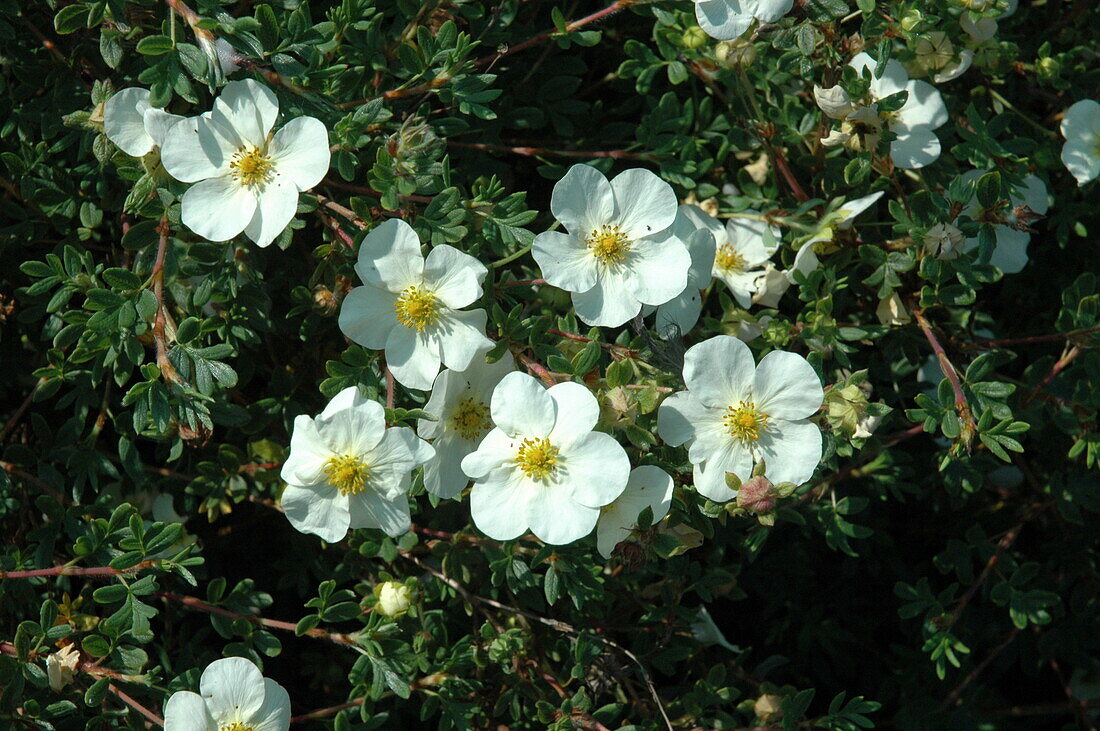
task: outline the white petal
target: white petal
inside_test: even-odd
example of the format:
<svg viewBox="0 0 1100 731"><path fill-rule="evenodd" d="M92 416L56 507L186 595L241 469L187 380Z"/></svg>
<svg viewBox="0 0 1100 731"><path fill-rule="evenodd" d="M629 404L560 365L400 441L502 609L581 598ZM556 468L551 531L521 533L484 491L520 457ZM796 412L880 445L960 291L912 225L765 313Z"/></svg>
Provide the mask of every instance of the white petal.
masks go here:
<svg viewBox="0 0 1100 731"><path fill-rule="evenodd" d="M756 268L764 264L778 250L781 240L781 230L777 227L771 226L772 243L766 246L764 241L765 231L769 228L767 222L740 218L730 218L726 224L728 243L745 259L747 268ZM750 209L744 212L753 215L761 215L758 211Z"/></svg>
<svg viewBox="0 0 1100 731"><path fill-rule="evenodd" d="M852 224L852 220L868 209L884 195L885 191L878 191L878 192L849 201L842 204L839 210L839 225L844 228L850 228Z"/></svg>
<svg viewBox="0 0 1100 731"><path fill-rule="evenodd" d="M695 11L698 24L708 35L715 39L728 41L737 38L747 31L753 20L750 14L741 12L740 4L735 0L696 0Z"/></svg>
<svg viewBox="0 0 1100 731"><path fill-rule="evenodd" d="M905 105L898 111L898 117L904 125L911 127L926 126L932 129L938 128L948 121L948 115L946 107L938 90L926 81L909 81L907 88L909 95Z"/></svg>
<svg viewBox="0 0 1100 731"><path fill-rule="evenodd" d="M698 426L711 418L707 408L696 399L692 393L684 391L672 394L659 405L657 427L658 433L662 440L673 447L679 446L695 438Z"/></svg>
<svg viewBox="0 0 1100 731"><path fill-rule="evenodd" d="M564 382L550 387L546 392L555 401L557 417L555 425L550 435L552 441L556 444L567 445L591 432L598 420L600 409L596 398L586 387L574 382Z"/></svg>
<svg viewBox="0 0 1100 731"><path fill-rule="evenodd" d="M288 180L277 177L265 185L257 194L257 208L251 220L245 228L245 234L260 247L266 247L283 231L296 213L298 198L297 188Z"/></svg>
<svg viewBox="0 0 1100 731"><path fill-rule="evenodd" d="M376 402L362 397L355 385L344 389L333 398L316 420L318 434L329 449L338 454L364 455L374 448L382 439L385 432L385 419L383 407Z"/></svg>
<svg viewBox="0 0 1100 731"><path fill-rule="evenodd" d="M681 294L687 288L688 272L691 265L691 257L683 241L673 235L670 228L663 233L637 240L623 263L627 271L625 282L633 297L645 304L656 305L662 304Z"/></svg>
<svg viewBox="0 0 1100 731"><path fill-rule="evenodd" d="M425 261L420 252L420 240L409 224L399 219L389 219L369 232L361 244L355 269L363 282L395 293L400 292L411 284L420 284Z"/></svg>
<svg viewBox="0 0 1100 731"><path fill-rule="evenodd" d="M121 90L106 101L103 111L103 119L104 131L110 141L127 154L136 157L141 157L152 149L154 141L145 128L144 119L145 113L152 108L149 103L150 93L147 89L132 87Z"/></svg>
<svg viewBox="0 0 1100 731"><path fill-rule="evenodd" d="M881 99L904 90L909 81L908 74L900 63L894 59L890 59L887 63L882 76L876 79L874 73L877 66L877 60L864 52L859 54L851 61L850 65L862 74L863 68L871 67L871 93L874 98Z"/></svg>
<svg viewBox="0 0 1100 731"><path fill-rule="evenodd" d="M409 530L411 523L407 496L403 493L389 499L370 489L351 497L350 504L351 515L350 522L351 528L374 528L382 530L391 537L401 536Z"/></svg>
<svg viewBox="0 0 1100 731"><path fill-rule="evenodd" d="M585 436L562 448L561 457L564 479L572 490L572 499L583 506L598 508L613 502L624 490L630 473L630 462L623 448L611 435L600 432L590 432Z"/></svg>
<svg viewBox="0 0 1100 731"><path fill-rule="evenodd" d="M809 421L790 421L778 420L763 431L757 445L766 464L765 476L774 483L791 482L800 485L809 480L817 466L822 454L822 438L820 430L817 425ZM744 482L746 475L739 475Z"/></svg>
<svg viewBox="0 0 1100 731"><path fill-rule="evenodd" d="M584 237L595 228L610 223L615 209L615 202L611 187L606 178L596 169L587 165L576 164L572 166L562 178L555 184L551 199L551 211L557 220L561 222L567 231L578 237Z"/></svg>
<svg viewBox="0 0 1100 731"><path fill-rule="evenodd" d="M755 368L752 353L744 343L736 338L722 335L714 337L692 347L685 353L684 372L685 383L692 396L705 406L725 408L749 397Z"/></svg>
<svg viewBox="0 0 1100 731"><path fill-rule="evenodd" d="M475 450L463 458L460 465L463 472L472 479L482 478L513 459L515 448L513 439L498 428L490 431L482 440Z"/></svg>
<svg viewBox="0 0 1100 731"><path fill-rule="evenodd" d="M290 724L291 711L289 695L285 688L272 679L264 678L264 685L265 693L263 706L250 718L246 720L247 725L254 731L287 731Z"/></svg>
<svg viewBox="0 0 1100 731"><path fill-rule="evenodd" d="M770 417L789 420L808 418L817 411L823 401L823 391L819 377L804 357L794 353L783 351L773 351L762 359L756 368L753 385L753 395L756 406Z"/></svg>
<svg viewBox="0 0 1100 731"><path fill-rule="evenodd" d="M622 172L611 181L616 209L616 223L631 241L654 235L672 226L677 214L678 204L675 193L670 185L652 172L643 168L634 168Z"/></svg>
<svg viewBox="0 0 1100 731"><path fill-rule="evenodd" d="M429 390L439 370L441 361L440 342L426 331L419 333L414 329L398 325L391 330L386 342L385 353L387 366L396 380L407 388Z"/></svg>
<svg viewBox="0 0 1100 731"><path fill-rule="evenodd" d="M1019 231L1003 225L995 225L996 246L990 259L991 264L1007 274L1019 273L1028 263L1027 248L1030 241L1030 233Z"/></svg>
<svg viewBox="0 0 1100 731"><path fill-rule="evenodd" d="M891 158L898 167L909 169L918 169L928 165L937 160L941 152L941 144L937 136L930 128L921 126L908 129L900 129L895 130L898 136L891 144Z"/></svg>
<svg viewBox="0 0 1100 731"><path fill-rule="evenodd" d="M1046 186L1041 179L1030 173L1024 179L1022 188L1011 197L1014 205L1024 204L1037 214L1045 214L1049 208L1049 201ZM1100 135L1098 135L1097 143L1100 143Z"/></svg>
<svg viewBox="0 0 1100 731"><path fill-rule="evenodd" d="M342 495L326 481L306 486L288 485L282 493L280 504L287 518L299 532L316 535L330 543L340 541L347 533L350 521L350 510L347 496Z"/></svg>
<svg viewBox="0 0 1100 731"><path fill-rule="evenodd" d="M330 165L330 153L328 131L323 123L312 117L299 117L290 121L274 135L269 150L276 171L287 178L300 191L305 191L317 185L328 172Z"/></svg>
<svg viewBox="0 0 1100 731"><path fill-rule="evenodd" d="M487 267L475 258L449 245L441 245L433 248L429 253L424 263L423 276L426 288L433 292L448 308L459 309L472 303L482 296L482 284L487 274Z"/></svg>
<svg viewBox="0 0 1100 731"><path fill-rule="evenodd" d="M476 527L488 536L496 540L511 540L524 534L528 529L527 508L532 495L518 470L507 466L498 468L474 484L470 496L470 507L471 517Z"/></svg>
<svg viewBox="0 0 1100 731"><path fill-rule="evenodd" d="M332 452L325 444L313 419L305 415L298 415L294 421L290 444L290 454L281 469L281 478L286 482L299 485L315 484L323 479L323 468L328 459L332 458Z"/></svg>
<svg viewBox="0 0 1100 731"><path fill-rule="evenodd" d="M231 158L237 148L207 116L199 116L182 120L168 129L161 146L161 162L166 171L175 179L185 183L196 182L226 173Z"/></svg>
<svg viewBox="0 0 1100 731"><path fill-rule="evenodd" d="M514 437L543 438L549 436L554 427L557 416L556 402L542 385L532 376L517 371L507 374L494 389L491 400L491 413L494 424L507 435Z"/></svg>
<svg viewBox="0 0 1100 731"><path fill-rule="evenodd" d="M424 411L436 417L437 421L422 419L417 420L417 434L424 439L433 439L445 432L445 424L464 387L464 378L462 373L449 369L443 369L435 379L429 398L423 407Z"/></svg>
<svg viewBox="0 0 1100 731"><path fill-rule="evenodd" d="M405 446L411 457L413 467L422 465L434 458L436 449L426 441L419 438L410 427L393 427L388 429L386 433L396 435Z"/></svg>
<svg viewBox="0 0 1100 731"><path fill-rule="evenodd" d="M441 348L441 360L446 367L459 371L466 370L477 355L486 353L495 345L485 334L487 315L483 309L468 311L450 311L443 314L435 327Z"/></svg>
<svg viewBox="0 0 1100 731"><path fill-rule="evenodd" d="M536 236L531 252L541 271L544 279L550 284L570 292L584 292L595 286L597 279L597 266L596 261L582 240L576 236L556 231L547 231Z"/></svg>
<svg viewBox="0 0 1100 731"><path fill-rule="evenodd" d="M815 240L811 239L803 244L801 248L796 252L795 258L791 268L786 275L788 280L793 283L794 282L793 273L798 272L804 276L808 276L812 272L817 270L820 266L820 261L814 249Z"/></svg>
<svg viewBox="0 0 1100 731"><path fill-rule="evenodd" d="M227 176L209 178L193 185L184 193L181 203L181 215L183 223L195 233L211 241L219 242L228 240L242 232L251 220L257 209L256 197L249 189L241 186Z"/></svg>
<svg viewBox="0 0 1100 731"><path fill-rule="evenodd" d="M373 286L361 286L351 290L344 298L338 318L339 327L344 334L353 341L364 347L376 350L383 349L391 331L398 325L395 314L395 305L398 295Z"/></svg>
<svg viewBox="0 0 1100 731"><path fill-rule="evenodd" d="M211 116L218 124L232 128L240 140L260 148L265 146L267 136L274 125L279 109L278 101L272 89L251 79L228 82L214 103Z"/></svg>
<svg viewBox="0 0 1100 731"><path fill-rule="evenodd" d="M595 286L585 292L572 294L571 299L577 316L588 325L611 327L619 327L640 313L641 304L631 292L625 281L624 273L617 271L605 271Z"/></svg>
<svg viewBox="0 0 1100 731"><path fill-rule="evenodd" d="M660 521L669 511L674 487L673 478L657 466L639 466L631 471L625 491L613 503L602 511L597 524L597 548L605 558L610 557L618 543L628 538L642 511L649 507L652 513L652 526Z"/></svg>
<svg viewBox="0 0 1100 731"><path fill-rule="evenodd" d="M828 88L824 88L815 84L813 91L816 103L827 116L833 119L843 120L855 109L849 94L840 86L835 86Z"/></svg>
<svg viewBox="0 0 1100 731"><path fill-rule="evenodd" d="M208 712L205 701L198 694L188 691L181 691L173 694L169 699L164 712L164 731L218 731L218 726Z"/></svg>
<svg viewBox="0 0 1100 731"><path fill-rule="evenodd" d="M263 705L265 692L264 679L258 667L249 660L239 657L231 657L218 660L210 664L203 672L200 679L200 694L205 700L210 713L218 723L225 725L251 718Z"/></svg>
<svg viewBox="0 0 1100 731"><path fill-rule="evenodd" d="M424 483L428 491L442 498L451 498L460 494L471 481L461 469L462 459L474 451L471 443L454 434L446 434L432 443L435 448L435 457L424 465Z"/></svg>
<svg viewBox="0 0 1100 731"><path fill-rule="evenodd" d="M745 3L746 9L751 9L753 16L762 22L773 22L779 19L789 12L793 6L795 0L749 0Z"/></svg>
<svg viewBox="0 0 1100 731"><path fill-rule="evenodd" d="M185 118L179 115L169 113L157 108L150 108L144 113L143 122L145 130L155 145L161 146L168 132L174 126Z"/></svg>
<svg viewBox="0 0 1100 731"><path fill-rule="evenodd" d="M700 317L702 306L702 297L699 290L689 287L685 292L658 307L655 322L655 329L660 333L672 332L677 336L683 335L691 331Z"/></svg>
<svg viewBox="0 0 1100 731"><path fill-rule="evenodd" d="M587 507L575 501L566 486L552 484L543 486L529 494L526 509L526 516L532 533L544 542L553 545L564 545L584 537L590 533L595 526L600 512L598 508Z"/></svg>
<svg viewBox="0 0 1100 731"><path fill-rule="evenodd" d="M695 489L702 495L716 502L725 502L736 497L737 492L730 489L726 481L726 473L735 474L743 483L750 478L753 467L753 461L749 449L740 442L730 440L725 449L714 455L712 459L700 464L696 464L693 471Z"/></svg>
<svg viewBox="0 0 1100 731"><path fill-rule="evenodd" d="M757 281L764 270L752 270L754 271L722 272L718 277L727 287L740 307L747 309L751 307L753 295L757 288Z"/></svg>

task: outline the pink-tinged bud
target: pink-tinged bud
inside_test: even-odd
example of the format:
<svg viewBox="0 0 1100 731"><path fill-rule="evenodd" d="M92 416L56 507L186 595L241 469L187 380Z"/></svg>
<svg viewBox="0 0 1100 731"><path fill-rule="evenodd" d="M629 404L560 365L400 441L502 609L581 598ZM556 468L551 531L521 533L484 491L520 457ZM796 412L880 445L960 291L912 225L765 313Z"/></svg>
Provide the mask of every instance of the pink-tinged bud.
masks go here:
<svg viewBox="0 0 1100 731"><path fill-rule="evenodd" d="M776 507L778 496L771 483L764 476L758 476L750 479L740 486L737 498L737 506L760 515L769 513Z"/></svg>

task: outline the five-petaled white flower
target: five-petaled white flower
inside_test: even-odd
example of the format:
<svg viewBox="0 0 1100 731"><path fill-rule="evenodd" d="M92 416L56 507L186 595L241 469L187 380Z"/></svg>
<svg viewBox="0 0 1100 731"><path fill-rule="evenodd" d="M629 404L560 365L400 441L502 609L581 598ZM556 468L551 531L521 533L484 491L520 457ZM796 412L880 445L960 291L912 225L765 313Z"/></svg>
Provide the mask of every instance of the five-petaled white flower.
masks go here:
<svg viewBox="0 0 1100 731"><path fill-rule="evenodd" d="M833 241L839 236L847 236L853 225L854 219L868 209L883 196L884 190L844 203L836 210L825 216L818 231L797 250L791 270L787 272L788 281L794 282L793 272L798 272L805 276L820 266L819 256L836 250L839 246Z"/></svg>
<svg viewBox="0 0 1100 731"><path fill-rule="evenodd" d="M212 241L225 241L243 232L258 245L267 246L283 231L296 212L299 193L319 184L330 166L328 133L323 123L313 117L296 117L271 136L280 109L274 92L254 80L241 80L227 83L210 112L175 125L167 132L162 147L162 162L168 173L181 182L194 183L182 196L182 222L195 233Z"/></svg>
<svg viewBox="0 0 1100 731"><path fill-rule="evenodd" d="M387 365L396 379L406 387L425 390L431 388L441 364L453 370L464 371L477 354L489 350L493 344L485 335L487 317L484 310L460 311L481 297L487 268L475 258L448 245L435 246L425 258L421 253L421 242L410 225L399 219L390 219L371 231L362 241L355 270L365 285L352 290L344 299L338 319L341 330L356 343L371 349L384 349Z"/></svg>
<svg viewBox="0 0 1100 731"><path fill-rule="evenodd" d="M140 157L161 146L168 131L185 118L151 106L149 90L136 87L121 90L106 101L103 112L103 122L105 135L125 153L134 157Z"/></svg>
<svg viewBox="0 0 1100 731"><path fill-rule="evenodd" d="M765 23L774 22L791 10L795 0L695 0L695 6L697 22L708 35L716 39L725 41L732 40L744 34L755 20Z"/></svg>
<svg viewBox="0 0 1100 731"><path fill-rule="evenodd" d="M689 459L694 466L695 488L703 495L720 503L737 496L726 484L726 473L733 473L742 483L750 478L755 462L766 461L766 477L772 482L804 483L811 477L822 455L822 437L818 426L807 419L820 408L824 392L817 374L802 356L781 350L769 353L755 366L751 351L742 341L730 336L717 336L690 348L685 354L684 379L688 390L673 394L661 404L658 413L658 432L663 440L674 447L687 443Z"/></svg>
<svg viewBox="0 0 1100 731"><path fill-rule="evenodd" d="M610 504L602 508L596 530L598 550L603 557L609 558L618 544L628 539L638 524L638 518L648 506L652 513L651 525L656 525L669 511L674 486L673 479L662 468L646 465L632 469L624 492Z"/></svg>
<svg viewBox="0 0 1100 731"><path fill-rule="evenodd" d="M469 483L469 479L461 469L461 461L468 454L476 450L478 443L492 428L489 406L494 388L506 375L514 370L514 358L507 353L499 360L489 365L482 356L475 357L465 371L446 369L437 376L424 410L436 417L438 421L418 420L417 431L420 437L432 440L436 455L424 466L424 486L434 494L444 498L456 497Z"/></svg>
<svg viewBox="0 0 1100 731"><path fill-rule="evenodd" d="M976 197L972 198L964 211L971 219L995 221L993 225L996 241L989 263L1006 273L1019 273L1028 262L1027 248L1031 237L1028 227L1031 219L1040 217L1049 210L1047 189L1042 180L1030 173L1023 178L1023 186L1010 195L1009 205L996 210L982 211ZM971 170L961 176L962 182L976 182L986 171ZM978 248L980 239L976 236L965 240L962 245L965 252Z"/></svg>
<svg viewBox="0 0 1100 731"><path fill-rule="evenodd" d="M624 491L631 467L623 447L609 434L592 431L600 417L597 399L582 385L570 381L545 388L529 375L513 371L498 384L492 396L490 410L495 428L486 435L476 451L462 459L462 470L475 481L470 500L473 523L488 536L501 541L517 538L529 529L544 543L559 545L569 543L589 534L596 525L602 507L611 503Z"/></svg>
<svg viewBox="0 0 1100 731"><path fill-rule="evenodd" d="M1070 106L1061 123L1061 132L1066 141L1062 149L1061 158L1065 166L1076 179L1081 186L1100 176L1100 103L1091 99L1083 99Z"/></svg>
<svg viewBox="0 0 1100 731"><path fill-rule="evenodd" d="M716 253L713 265L713 275L725 283L739 305L743 308L749 308L753 302L753 296L760 286L760 277L765 274L765 266L777 250L780 242L780 230L774 226L770 226L771 242L765 241L765 231L769 229L768 223L735 216L727 220L722 233L716 235ZM749 209L742 213L760 217L760 212Z"/></svg>
<svg viewBox="0 0 1100 731"><path fill-rule="evenodd" d="M643 304L659 306L685 291L691 259L684 242L676 236L673 227L678 205L672 187L644 168L624 171L609 182L597 169L584 165L574 165L552 190L551 211L568 233L549 231L537 235L532 252L549 284L571 292L575 312L586 324L615 327L623 324L638 314Z"/></svg>
<svg viewBox="0 0 1100 731"><path fill-rule="evenodd" d="M870 68L869 100L865 103L855 103L841 87L815 88L815 97L821 109L830 117L842 121L841 129L830 134L823 142L827 146L843 144L872 151L878 146L884 127L897 136L890 144L890 156L897 167L912 169L924 167L938 159L941 151L940 141L934 131L948 121L948 114L940 93L928 82L910 79L905 67L893 59L888 61L881 77L875 78L874 71L877 63L868 53L859 53L850 64L859 74ZM908 92L907 99L899 109L892 111L880 110L881 101L902 91Z"/></svg>
<svg viewBox="0 0 1100 731"><path fill-rule="evenodd" d="M237 656L218 660L207 666L201 675L199 693L184 691L173 693L165 707L164 722L165 731L286 731L290 724L290 700L287 691L278 683L263 676L259 668L249 660Z"/></svg>
<svg viewBox="0 0 1100 731"><path fill-rule="evenodd" d="M410 487L412 470L432 458L434 449L406 427L387 428L381 404L362 398L354 385L339 392L316 419L301 414L295 418L289 455L281 470L282 479L288 483L280 502L291 524L301 532L314 534L329 542L340 541L351 528L379 528L392 537L408 531L410 520L407 493Z"/></svg>

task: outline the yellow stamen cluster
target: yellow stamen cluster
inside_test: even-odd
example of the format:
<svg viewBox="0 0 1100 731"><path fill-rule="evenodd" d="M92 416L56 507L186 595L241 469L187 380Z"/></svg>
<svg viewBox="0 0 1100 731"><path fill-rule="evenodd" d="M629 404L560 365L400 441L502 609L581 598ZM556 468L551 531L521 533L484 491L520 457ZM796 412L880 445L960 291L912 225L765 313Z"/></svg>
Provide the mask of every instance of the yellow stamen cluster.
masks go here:
<svg viewBox="0 0 1100 731"><path fill-rule="evenodd" d="M253 727L240 722L232 722L234 723L225 724L220 727L219 731L253 731Z"/></svg>
<svg viewBox="0 0 1100 731"><path fill-rule="evenodd" d="M439 303L435 295L430 291L420 286L410 285L403 290L395 303L395 312L398 322L408 328L415 328L419 333L439 319Z"/></svg>
<svg viewBox="0 0 1100 731"><path fill-rule="evenodd" d="M718 269L725 272L735 273L743 271L747 264L746 259L729 244L723 244L718 249L716 253L715 263Z"/></svg>
<svg viewBox="0 0 1100 731"><path fill-rule="evenodd" d="M617 226L609 225L603 225L591 232L585 240L589 250L599 263L606 265L615 265L621 263L626 257L631 247L632 243L625 234Z"/></svg>
<svg viewBox="0 0 1100 731"><path fill-rule="evenodd" d="M489 408L485 403L470 397L461 400L451 418L452 425L462 438L470 440L475 439L489 430L492 425L489 416Z"/></svg>
<svg viewBox="0 0 1100 731"><path fill-rule="evenodd" d="M338 490L342 495L353 495L362 492L370 478L369 467L364 461L355 455L346 454L331 457L325 464L323 470L327 477L330 484Z"/></svg>
<svg viewBox="0 0 1100 731"><path fill-rule="evenodd" d="M547 438L536 439L530 438L524 440L517 451L516 462L525 475L536 480L544 479L553 474L557 469L559 449L551 444Z"/></svg>
<svg viewBox="0 0 1100 731"><path fill-rule="evenodd" d="M268 182L270 180L273 169L273 160L260 149L250 146L238 148L230 160L231 176L238 184L248 187Z"/></svg>
<svg viewBox="0 0 1100 731"><path fill-rule="evenodd" d="M753 402L740 401L737 406L731 406L727 408L726 413L723 417L723 424L727 429L730 435L744 442L756 442L760 437L760 433L769 426L769 416L756 408Z"/></svg>

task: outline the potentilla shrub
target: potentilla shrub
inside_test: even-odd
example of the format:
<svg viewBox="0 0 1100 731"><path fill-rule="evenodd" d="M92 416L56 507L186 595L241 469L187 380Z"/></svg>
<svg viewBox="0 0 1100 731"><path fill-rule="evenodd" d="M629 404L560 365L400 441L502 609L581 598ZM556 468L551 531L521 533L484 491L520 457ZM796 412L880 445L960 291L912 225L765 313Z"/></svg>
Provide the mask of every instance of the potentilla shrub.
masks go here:
<svg viewBox="0 0 1100 731"><path fill-rule="evenodd" d="M625 0L595 2L412 0L43 0L0 3L0 393L0 728L267 731L296 729L1059 729L1100 726L1100 308L1097 193L1100 170L1100 5L1078 0Z"/></svg>

